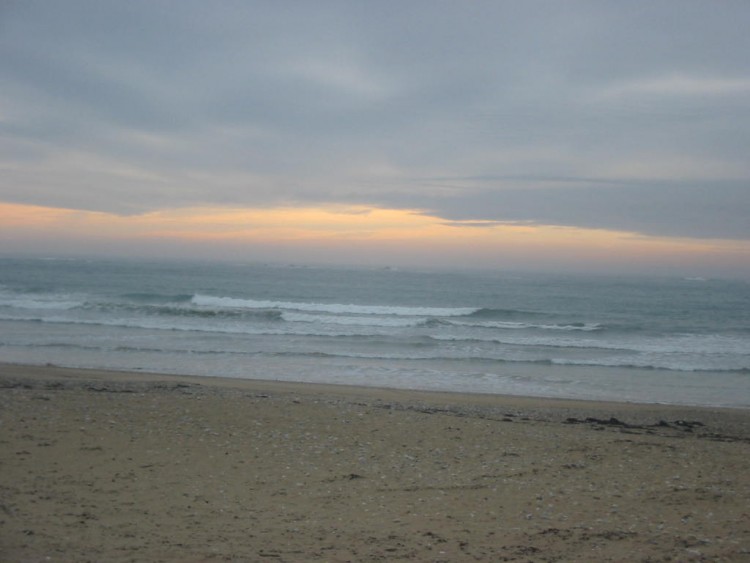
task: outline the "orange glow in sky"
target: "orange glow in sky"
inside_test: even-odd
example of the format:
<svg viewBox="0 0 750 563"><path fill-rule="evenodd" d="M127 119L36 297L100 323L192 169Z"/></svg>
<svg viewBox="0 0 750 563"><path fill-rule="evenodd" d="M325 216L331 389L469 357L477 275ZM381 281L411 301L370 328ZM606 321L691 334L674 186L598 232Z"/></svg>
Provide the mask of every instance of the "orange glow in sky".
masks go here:
<svg viewBox="0 0 750 563"><path fill-rule="evenodd" d="M378 261L382 263L428 265L443 257L460 266L491 267L522 267L527 263L587 265L602 269L635 260L645 264L703 264L730 263L750 259L750 250L742 242L650 237L624 232L538 225L470 222L451 222L416 210L386 209L363 206L344 206L263 208L199 207L157 211L133 216L5 203L0 203L0 234L9 246L6 251L58 252L66 247L70 252L155 257L155 252L182 258L228 257L246 259L273 259L275 250L284 249L282 259L302 261L314 256L328 262L351 262Z"/></svg>

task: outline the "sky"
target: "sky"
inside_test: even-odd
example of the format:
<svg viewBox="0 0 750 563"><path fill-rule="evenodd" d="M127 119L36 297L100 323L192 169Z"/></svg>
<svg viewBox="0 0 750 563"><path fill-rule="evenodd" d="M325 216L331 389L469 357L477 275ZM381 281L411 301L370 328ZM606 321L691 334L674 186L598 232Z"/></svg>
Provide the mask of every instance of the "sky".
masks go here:
<svg viewBox="0 0 750 563"><path fill-rule="evenodd" d="M0 0L0 254L106 256L340 263L400 266L512 269L750 277L750 2L743 0L389 1L164 1Z"/></svg>

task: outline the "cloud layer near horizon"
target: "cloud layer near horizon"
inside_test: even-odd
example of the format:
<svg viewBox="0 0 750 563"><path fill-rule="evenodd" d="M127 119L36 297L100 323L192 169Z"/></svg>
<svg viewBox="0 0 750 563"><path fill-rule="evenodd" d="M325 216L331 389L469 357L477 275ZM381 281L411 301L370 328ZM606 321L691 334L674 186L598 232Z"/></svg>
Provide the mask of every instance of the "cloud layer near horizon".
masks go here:
<svg viewBox="0 0 750 563"><path fill-rule="evenodd" d="M20 238L28 251L69 255L72 249L86 255L190 259L201 258L241 260L298 261L302 255L304 262L446 268L477 267L572 272L597 270L612 273L673 273L688 265L688 271L714 274L728 263L735 264L733 275L749 276L747 246L738 241L706 241L682 238L650 237L625 232L483 221L448 221L414 210L381 209L362 206L340 206L272 208L237 208L215 207L184 208L124 216L109 213L0 203L0 239L11 245Z"/></svg>
<svg viewBox="0 0 750 563"><path fill-rule="evenodd" d="M750 58L750 4L742 1L573 2L322 2L293 4L273 2L70 2L8 2L0 8L0 201L129 215L159 210L201 206L300 207L341 204L420 210L446 221L512 222L629 231L650 235L750 240Z"/></svg>

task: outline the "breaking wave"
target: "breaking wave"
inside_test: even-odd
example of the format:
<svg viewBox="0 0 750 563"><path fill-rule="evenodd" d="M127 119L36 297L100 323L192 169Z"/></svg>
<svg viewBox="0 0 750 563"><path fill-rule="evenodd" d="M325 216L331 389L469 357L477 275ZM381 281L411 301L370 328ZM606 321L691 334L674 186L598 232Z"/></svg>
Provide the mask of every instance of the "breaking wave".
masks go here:
<svg viewBox="0 0 750 563"><path fill-rule="evenodd" d="M481 309L474 308L444 308L365 305L326 303L316 303L241 299L229 297L219 297L197 294L191 300L193 304L203 307L246 309L279 309L292 311L313 312L337 314L372 315L415 316L442 317L467 316L475 313Z"/></svg>

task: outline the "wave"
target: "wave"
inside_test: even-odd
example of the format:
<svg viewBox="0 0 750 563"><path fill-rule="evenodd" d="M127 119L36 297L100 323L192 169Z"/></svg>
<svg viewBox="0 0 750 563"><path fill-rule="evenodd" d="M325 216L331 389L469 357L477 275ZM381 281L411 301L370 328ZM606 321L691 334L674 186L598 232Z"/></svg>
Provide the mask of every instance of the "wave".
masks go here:
<svg viewBox="0 0 750 563"><path fill-rule="evenodd" d="M381 362L439 362L438 369L461 373L461 365L525 364L666 370L685 372L719 372L750 373L747 354L722 352L705 348L684 347L673 351L670 346L658 346L648 350L646 346L588 346L589 350L559 343L508 343L508 347L496 346L492 340L487 347L474 345L465 339L436 338L423 335L405 339L389 335L387 330L376 339L370 334L364 335L338 331L273 330L252 328L246 325L231 324L206 328L163 324L157 319L133 321L108 321L78 320L74 322L59 316L44 319L29 319L41 322L105 326L123 329L171 331L176 336L145 336L144 345L131 344L114 332L102 333L102 338L93 343L89 341L66 344L57 340L47 343L36 341L0 343L4 345L38 348L76 348L89 351L108 350L124 353L152 352L164 354L166 358L174 354L199 354L217 356L223 355L324 357ZM218 333L236 336L236 340L207 340L199 334ZM176 333L198 333L196 348L187 347L184 343L194 341L181 337ZM272 340L253 340L251 346L244 340L247 335ZM71 339L78 339L77 331L64 331ZM309 338L291 343L286 337Z"/></svg>
<svg viewBox="0 0 750 563"><path fill-rule="evenodd" d="M441 342L450 342L472 344L496 344L517 346L561 348L576 348L619 351L628 350L632 350L631 345L617 344L606 341L563 339L558 339L546 337L533 337L533 336L517 338L509 337L502 337L471 335L462 336L450 335L429 335L428 338Z"/></svg>
<svg viewBox="0 0 750 563"><path fill-rule="evenodd" d="M93 317L68 316L63 312L48 314L0 314L1 321L117 327L133 329L255 335L264 336L290 336L340 338L374 338L393 336L393 344L418 338L439 346L443 343L468 349L496 346L524 349L559 349L636 354L671 354L747 356L748 339L743 335L691 334L663 336L649 336L644 334L623 338L614 336L584 338L583 334L608 334L593 332L581 333L582 328L531 332L512 330L487 334L474 331L447 333L440 329L455 322L436 318L339 315L321 315L281 310L216 311L158 307L149 315L112 315ZM414 327L427 329L406 334L387 330Z"/></svg>
<svg viewBox="0 0 750 563"><path fill-rule="evenodd" d="M186 332L196 332L234 334L263 335L288 335L297 333L282 330L274 331L261 328L254 328L248 325L242 325L234 324L230 326L224 325L219 326L182 324L170 322L166 319L159 319L159 317L134 319L119 318L101 319L78 319L63 317L28 317L0 316L0 321L33 322L47 324L58 324L115 327L130 329L141 329Z"/></svg>
<svg viewBox="0 0 750 563"><path fill-rule="evenodd" d="M296 311L338 314L369 315L424 317L442 317L469 316L481 310L477 308L449 308L359 305L351 304L295 302L243 299L195 294L190 302L198 306L220 308L261 309L278 309Z"/></svg>
<svg viewBox="0 0 750 563"><path fill-rule="evenodd" d="M193 294L171 294L145 293L127 293L121 295L121 298L138 303L156 304L161 303L188 303L193 299Z"/></svg>
<svg viewBox="0 0 750 563"><path fill-rule="evenodd" d="M539 311L520 309L496 308L477 308L475 312L469 315L474 318L505 318L503 319L520 317L524 318L535 317L543 317L548 316L548 313Z"/></svg>
<svg viewBox="0 0 750 563"><path fill-rule="evenodd" d="M173 305L165 304L141 304L103 303L88 306L87 308L110 313L117 313L144 314L150 316L179 317L186 318L190 317L210 319L214 318L223 319L254 319L281 320L281 311L275 310L240 310L226 309L222 310L197 308L177 304Z"/></svg>
<svg viewBox="0 0 750 563"><path fill-rule="evenodd" d="M608 368L619 368L640 370L670 371L695 373L696 372L708 372L746 374L750 374L750 367L726 367L701 365L683 363L683 364L668 361L658 362L651 360L645 360L642 362L635 362L631 360L619 359L600 360L564 359L551 359L549 364L559 366L599 367Z"/></svg>
<svg viewBox="0 0 750 563"><path fill-rule="evenodd" d="M747 339L721 335L690 335L663 337L642 338L626 340L600 340L542 336L514 337L510 335L503 337L484 337L476 335L459 336L453 335L428 335L427 338L440 342L450 342L462 344L497 344L507 346L516 346L524 348L547 348L606 351L632 353L663 354L726 354L740 356L747 356Z"/></svg>
<svg viewBox="0 0 750 563"><path fill-rule="evenodd" d="M202 324L198 325L172 322L158 317L134 319L77 319L57 316L53 317L10 316L0 315L0 321L25 322L48 324L57 324L110 327L128 329L140 329L164 331L209 333L216 334L266 336L290 336L309 337L370 339L377 335L369 332L364 334L349 332L317 331L313 330L308 331L291 328L273 329L262 326L236 323L215 325Z"/></svg>
<svg viewBox="0 0 750 563"><path fill-rule="evenodd" d="M447 355L438 350L417 353L418 345L412 351L398 352L359 352L341 349L315 350L226 350L200 349L168 346L162 347L152 346L122 345L110 346L63 342L47 342L49 343L20 344L24 347L79 350L96 352L109 351L128 354L151 353L162 355L187 356L267 357L325 359L348 359L379 362L406 362L406 364L428 362L430 366L436 362L453 365L450 369L452 373L461 374L463 370L462 366L477 366L482 365L485 372L491 373L493 365L536 365L568 367L603 368L684 372L688 373L705 372L745 375L750 374L750 366L731 366L697 365L691 362L676 362L667 358L656 359L648 357L641 357L569 358L544 357L526 358L479 356L468 357Z"/></svg>
<svg viewBox="0 0 750 563"><path fill-rule="evenodd" d="M14 343L13 346L18 347L25 347L39 349L51 348L60 349L66 349L86 351L96 351L96 352L104 350L104 348L100 346L66 342L49 342L45 343L30 343L22 344ZM4 346L8 344L0 342L0 346Z"/></svg>
<svg viewBox="0 0 750 563"><path fill-rule="evenodd" d="M640 361L635 361L631 358L614 358L586 359L545 357L531 358L498 357L486 356L466 357L424 353L420 354L412 353L401 354L395 353L374 353L343 351L305 351L296 350L270 353L257 353L253 355L265 355L283 357L306 357L323 358L405 362L409 363L427 362L432 366L435 362L462 365L484 365L488 367L507 364L518 365L534 365L630 369L637 370L654 370L680 372L705 372L750 374L750 366L731 367L727 366L697 365L689 362L679 363L665 359L661 361L650 358L644 358ZM453 367L449 369L453 373L460 373L462 369Z"/></svg>
<svg viewBox="0 0 750 563"><path fill-rule="evenodd" d="M39 310L68 310L84 306L85 302L68 295L40 294L26 294L7 292L2 292L0 295L0 307L6 307L16 309Z"/></svg>
<svg viewBox="0 0 750 563"><path fill-rule="evenodd" d="M392 317L354 316L348 316L314 315L305 313L281 312L281 319L288 322L314 323L353 326L396 327L412 327L425 326L429 324L429 320L424 318Z"/></svg>
<svg viewBox="0 0 750 563"><path fill-rule="evenodd" d="M530 329L545 330L570 331L575 331L590 332L603 330L604 326L599 323L580 323L558 324L541 324L522 322L500 321L489 321L469 322L448 320L447 323L457 326L475 327L482 328L494 328L508 330L526 330Z"/></svg>

